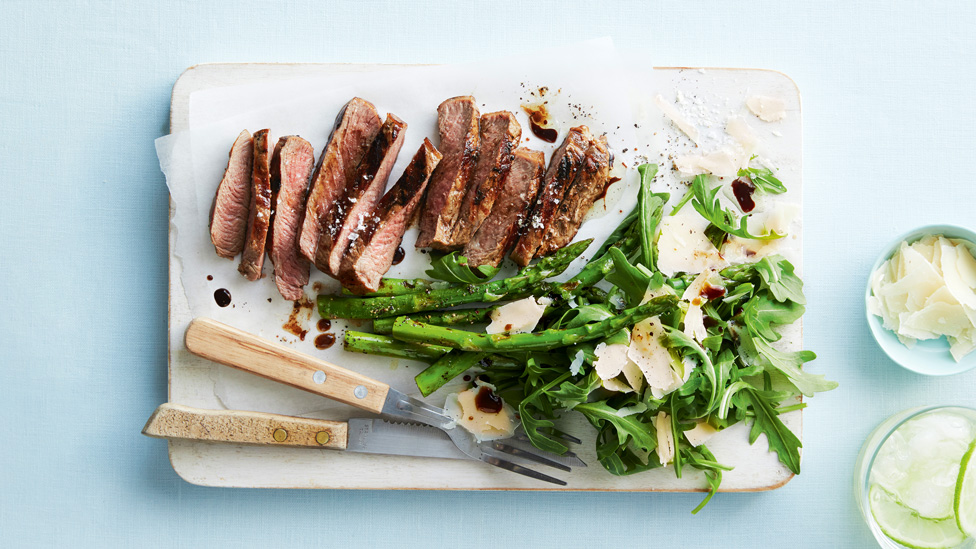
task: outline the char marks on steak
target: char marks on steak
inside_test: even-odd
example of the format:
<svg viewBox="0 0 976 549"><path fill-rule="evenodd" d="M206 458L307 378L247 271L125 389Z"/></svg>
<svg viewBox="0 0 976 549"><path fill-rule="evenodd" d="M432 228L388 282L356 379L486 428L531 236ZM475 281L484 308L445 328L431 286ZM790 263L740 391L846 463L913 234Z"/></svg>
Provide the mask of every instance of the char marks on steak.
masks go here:
<svg viewBox="0 0 976 549"><path fill-rule="evenodd" d="M322 224L326 220L330 208L342 195L349 182L355 177L357 168L379 132L382 121L373 104L355 96L339 112L327 144L320 157L313 176L307 202L306 211L299 238L299 250L307 259L314 260L317 246L322 232Z"/></svg>
<svg viewBox="0 0 976 549"><path fill-rule="evenodd" d="M388 114L386 120L357 168L356 174L348 184L342 196L331 207L320 237L315 257L315 264L320 270L337 277L343 256L357 230L382 196L388 179L404 139L407 124L394 115Z"/></svg>
<svg viewBox="0 0 976 549"><path fill-rule="evenodd" d="M247 130L243 130L238 136L230 149L227 167L216 191L210 214L210 235L217 254L222 257L232 259L243 250L249 214L252 180L253 152L253 141L251 135Z"/></svg>
<svg viewBox="0 0 976 549"><path fill-rule="evenodd" d="M304 296L303 287L308 283L310 274L310 262L298 250L298 233L305 215L306 197L310 178L314 164L314 152L310 143L297 135L280 138L275 148L270 167L274 209L269 236L269 256L274 267L274 280L279 292L286 300L297 301Z"/></svg>
<svg viewBox="0 0 976 549"><path fill-rule="evenodd" d="M480 120L480 151L477 164L452 232L450 248L456 249L465 246L491 210L514 158L513 152L517 148L521 133L521 128L513 113L506 111L484 114Z"/></svg>
<svg viewBox="0 0 976 549"><path fill-rule="evenodd" d="M549 224L544 241L537 252L536 257L545 256L569 244L577 233L585 216L595 201L605 190L609 177L609 172L612 166L612 158L605 135L592 140L574 180L566 192Z"/></svg>
<svg viewBox="0 0 976 549"><path fill-rule="evenodd" d="M368 212L362 227L354 233L348 248L343 256L338 277L344 287L358 294L376 291L383 276L391 267L394 257L413 214L420 203L429 180L442 156L429 140L425 139L423 144L394 186L385 194L372 211Z"/></svg>
<svg viewBox="0 0 976 549"><path fill-rule="evenodd" d="M510 257L519 265L524 267L536 254L543 242L550 222L566 190L572 183L592 139L589 129L585 126L572 127L562 144L554 151L544 177L543 184L532 211L523 228Z"/></svg>
<svg viewBox="0 0 976 549"><path fill-rule="evenodd" d="M542 180L545 169L544 153L524 148L520 148L515 151L511 167L503 181L500 192L489 215L485 219L463 250L463 254L472 266L488 265L498 266L517 237L520 227L526 220L528 213L536 199Z"/></svg>
<svg viewBox="0 0 976 549"><path fill-rule="evenodd" d="M443 158L431 176L419 215L419 226L420 234L416 243L417 248L431 246L444 250L450 245L452 231L477 163L480 147L479 112L473 96L462 96L445 100L438 107L438 130L440 138L440 148Z"/></svg>
<svg viewBox="0 0 976 549"><path fill-rule="evenodd" d="M272 191L270 181L269 164L271 152L271 147L268 128L255 132L253 139L253 165L251 181L251 192L247 233L241 261L238 270L246 278L252 281L261 278L271 214L271 206Z"/></svg>

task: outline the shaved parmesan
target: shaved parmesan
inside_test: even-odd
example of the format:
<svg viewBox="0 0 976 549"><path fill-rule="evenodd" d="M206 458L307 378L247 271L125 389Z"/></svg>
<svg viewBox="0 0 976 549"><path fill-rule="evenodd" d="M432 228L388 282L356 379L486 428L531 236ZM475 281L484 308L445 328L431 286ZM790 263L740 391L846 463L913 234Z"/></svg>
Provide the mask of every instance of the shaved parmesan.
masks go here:
<svg viewBox="0 0 976 549"><path fill-rule="evenodd" d="M762 120L768 122L774 122L784 119L786 115L785 108L785 104L782 99L766 96L752 96L747 99L746 103L750 111Z"/></svg>
<svg viewBox="0 0 976 549"><path fill-rule="evenodd" d="M628 346L623 344L614 344L608 345L602 342L596 346L594 352L596 359L594 363L594 367L600 379L605 380L614 378L620 374L624 368L628 360L627 354Z"/></svg>
<svg viewBox="0 0 976 549"><path fill-rule="evenodd" d="M665 465L673 461L675 453L675 447L673 434L671 428L671 423L670 416L665 412L659 412L656 417L655 421L655 425L657 433L657 448L655 449L658 455L661 465Z"/></svg>
<svg viewBox="0 0 976 549"><path fill-rule="evenodd" d="M700 304L695 304L693 301L689 306L684 318L684 328L683 332L688 336L700 342L707 337L707 331L704 325L704 316Z"/></svg>
<svg viewBox="0 0 976 549"><path fill-rule="evenodd" d="M719 270L729 265L704 234L709 221L696 214L679 214L674 216L665 216L662 221L659 238L657 244L659 256L657 265L662 274L669 277L678 272L696 274L709 269Z"/></svg>
<svg viewBox="0 0 976 549"><path fill-rule="evenodd" d="M662 389L670 388L674 381L672 373L672 361L670 353L667 348L663 346L660 339L665 334L659 317L655 316L640 322L633 327L632 338L627 355L638 367L642 373L647 384L651 387Z"/></svg>
<svg viewBox="0 0 976 549"><path fill-rule="evenodd" d="M658 94L655 98L655 102L664 114L683 132L695 143L699 145L699 130L693 125L679 112L675 106Z"/></svg>
<svg viewBox="0 0 976 549"><path fill-rule="evenodd" d="M750 127L742 117L737 116L728 118L725 132L732 137L745 152L747 156L751 156L753 152L757 149L759 142L758 138Z"/></svg>
<svg viewBox="0 0 976 549"><path fill-rule="evenodd" d="M735 153L726 147L713 152L701 155L681 155L676 157L674 164L682 176L688 177L701 174L711 174L722 177L735 177L739 169L744 167L744 158L747 162L748 155Z"/></svg>
<svg viewBox="0 0 976 549"><path fill-rule="evenodd" d="M476 398L479 391L491 389L487 387L477 386L459 393L448 395L445 405L445 409L449 416L459 425L469 431L480 441L486 441L507 438L513 435L517 425L513 408L504 402L499 412L495 413L481 411L477 405Z"/></svg>
<svg viewBox="0 0 976 549"><path fill-rule="evenodd" d="M486 333L490 334L507 333L528 333L534 329L543 315L549 300L545 298L536 299L531 296L502 306L492 311L491 316L492 321L486 329Z"/></svg>
<svg viewBox="0 0 976 549"><path fill-rule="evenodd" d="M870 280L871 295L868 299L868 312L881 318L884 327L895 332L901 342L911 348L917 340L927 340L946 336L953 357L957 362L976 348L976 263L966 242L938 236L928 236L910 244L902 242L895 254L873 273Z"/></svg>
<svg viewBox="0 0 976 549"><path fill-rule="evenodd" d="M694 428L686 431L684 431L684 436L693 447L697 447L705 443L705 442L720 431L717 430L708 423L703 421L698 423Z"/></svg>

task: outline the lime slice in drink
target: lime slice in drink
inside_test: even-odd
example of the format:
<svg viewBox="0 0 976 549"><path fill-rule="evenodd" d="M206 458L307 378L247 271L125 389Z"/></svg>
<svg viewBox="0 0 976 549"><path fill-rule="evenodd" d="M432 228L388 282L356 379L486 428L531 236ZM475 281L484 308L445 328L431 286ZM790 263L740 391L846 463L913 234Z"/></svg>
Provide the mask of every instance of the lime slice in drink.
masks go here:
<svg viewBox="0 0 976 549"><path fill-rule="evenodd" d="M953 507L960 462L974 437L974 428L968 419L953 413L933 413L923 415L907 422L890 436L879 451L872 468L871 483L880 485L900 503L909 508L921 517L935 520L950 519L954 516Z"/></svg>
<svg viewBox="0 0 976 549"><path fill-rule="evenodd" d="M976 441L975 439L962 459L957 482L954 501L954 508L957 524L964 533L971 537L976 537L976 459L972 459L976 448Z"/></svg>
<svg viewBox="0 0 976 549"><path fill-rule="evenodd" d="M894 541L913 549L932 549L951 548L965 541L966 537L959 529L954 519L935 520L919 517L917 513L901 504L889 493L879 486L875 485L870 488L869 498L872 515L883 533Z"/></svg>

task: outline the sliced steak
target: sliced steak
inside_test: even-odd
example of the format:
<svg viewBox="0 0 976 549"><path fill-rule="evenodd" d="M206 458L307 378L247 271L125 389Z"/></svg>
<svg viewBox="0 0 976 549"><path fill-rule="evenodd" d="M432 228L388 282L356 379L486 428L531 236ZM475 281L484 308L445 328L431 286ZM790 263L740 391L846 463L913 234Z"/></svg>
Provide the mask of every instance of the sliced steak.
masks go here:
<svg viewBox="0 0 976 549"><path fill-rule="evenodd" d="M511 254L511 258L520 266L527 265L542 244L550 222L567 188L572 183L592 139L589 130L585 125L571 128L564 141L554 152L545 174L541 191Z"/></svg>
<svg viewBox="0 0 976 549"><path fill-rule="evenodd" d="M330 209L327 221L323 226L315 257L315 265L324 272L336 276L339 270L342 258L356 229L360 226L382 196L388 179L404 139L407 124L394 115L388 114L385 122L358 167L355 175L344 190L343 196L336 201Z"/></svg>
<svg viewBox="0 0 976 549"><path fill-rule="evenodd" d="M423 144L397 182L383 197L366 217L362 227L352 234L351 242L342 259L338 277L345 288L359 294L376 291L384 274L390 269L395 255L414 212L421 202L426 187L433 171L443 157L428 139Z"/></svg>
<svg viewBox="0 0 976 549"><path fill-rule="evenodd" d="M320 157L313 176L304 218L299 239L300 252L307 258L313 261L322 229L322 224L328 215L329 208L341 197L347 185L355 176L357 168L380 129L382 121L373 104L356 96L346 104L338 114L327 144Z"/></svg>
<svg viewBox="0 0 976 549"><path fill-rule="evenodd" d="M515 151L511 167L503 181L501 190L488 217L484 220L472 238L464 248L463 254L473 266L487 265L498 266L517 237L520 227L525 221L528 213L535 201L540 187L545 169L544 153L524 148L520 148Z"/></svg>
<svg viewBox="0 0 976 549"><path fill-rule="evenodd" d="M270 181L269 164L271 153L269 130L265 129L255 132L253 138L253 165L251 181L251 193L247 234L241 262L238 269L241 274L251 281L261 278L268 232L270 223L272 190Z"/></svg>
<svg viewBox="0 0 976 549"><path fill-rule="evenodd" d="M271 180L274 193L273 199L274 211L269 236L269 256L274 267L274 279L279 292L286 300L297 301L304 296L303 287L309 282L310 262L298 250L298 233L305 215L306 196L314 163L314 150L309 142L297 135L279 138L271 162Z"/></svg>
<svg viewBox="0 0 976 549"><path fill-rule="evenodd" d="M217 188L210 214L210 235L217 254L222 257L232 259L243 250L249 213L251 190L251 178L253 159L253 141L251 135L247 130L243 130L235 140L230 150L227 168Z"/></svg>
<svg viewBox="0 0 976 549"><path fill-rule="evenodd" d="M612 158L605 135L592 141L585 154L583 162L571 186L567 190L550 223L542 245L536 253L536 258L547 255L570 243L578 231L586 214L590 209L595 201L604 191L609 180Z"/></svg>
<svg viewBox="0 0 976 549"><path fill-rule="evenodd" d="M518 146L518 142L521 136L521 128L513 114L507 110L483 115L480 121L481 145L477 164L452 232L451 248L460 248L466 244L490 212L514 158L513 152Z"/></svg>
<svg viewBox="0 0 976 549"><path fill-rule="evenodd" d="M430 180L419 216L419 236L415 247L432 246L443 249L450 245L452 232L479 156L479 112L473 96L462 96L446 100L438 106L438 129L440 137L440 151L444 158L438 165Z"/></svg>

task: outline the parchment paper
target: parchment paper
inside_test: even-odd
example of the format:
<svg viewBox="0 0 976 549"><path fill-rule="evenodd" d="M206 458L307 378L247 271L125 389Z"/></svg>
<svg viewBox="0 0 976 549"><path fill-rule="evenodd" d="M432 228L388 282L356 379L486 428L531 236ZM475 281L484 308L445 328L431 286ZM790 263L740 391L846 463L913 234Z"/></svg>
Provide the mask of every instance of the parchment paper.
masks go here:
<svg viewBox="0 0 976 549"><path fill-rule="evenodd" d="M307 309L297 317L310 330L303 341L282 329L294 307L279 296L273 282L270 263L266 261L264 279L250 283L236 272L237 262L217 257L209 240L208 217L213 195L227 162L227 151L241 129L271 128L272 138L296 134L308 139L317 152L323 149L337 112L354 95L372 101L381 113L393 112L408 123L405 142L388 184L393 184L425 137L438 144L436 106L449 96L474 95L482 113L504 110L513 111L522 126L522 145L544 151L548 160L571 126L586 124L594 134L606 134L617 163L614 175L622 178L588 217L576 240L595 238L591 254L636 203L636 154L630 146L636 139L623 64L609 39L581 44L572 59L549 52L487 62L453 66L409 67L373 72L214 89L191 95L190 131L157 139L157 150L176 211L172 222L177 232L175 254L182 266L181 278L193 317L207 316L266 338L281 341L311 354L384 380L403 391L417 393L412 380L423 364L344 353L340 340L349 323L334 320L332 330L339 342L326 352L314 348L316 314ZM301 415L334 416L350 412L346 406L222 366L214 371L214 394L225 407ZM546 143L532 135L527 115L519 106L546 101L550 117L560 134L555 144ZM417 233L415 226L404 237L405 260L386 274L392 277L422 277L429 266L429 256L413 251ZM324 292L338 292L338 283L314 269L306 294L313 300L319 284ZM212 294L221 287L232 292L232 306L219 308ZM566 279L579 270L590 254L585 254L560 277ZM444 389L430 398L442 406ZM515 267L508 261L503 275L514 273ZM186 326L171 326L171 330L182 332Z"/></svg>

